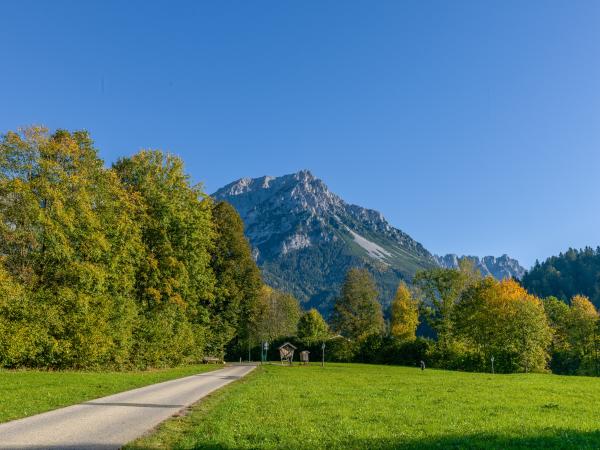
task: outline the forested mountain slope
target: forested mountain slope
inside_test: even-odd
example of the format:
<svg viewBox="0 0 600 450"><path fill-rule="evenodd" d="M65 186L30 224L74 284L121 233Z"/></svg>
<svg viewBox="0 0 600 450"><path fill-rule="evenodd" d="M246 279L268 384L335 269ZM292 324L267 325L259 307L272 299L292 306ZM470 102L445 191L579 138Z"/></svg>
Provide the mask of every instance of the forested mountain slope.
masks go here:
<svg viewBox="0 0 600 450"><path fill-rule="evenodd" d="M366 267L373 273L381 290L383 303L390 298L400 279L412 277L417 270L435 266L436 262L427 250L407 234L391 226L379 212L347 203L328 189L324 182L305 170L294 174L278 177L244 178L225 186L214 194L215 199L228 201L236 208L245 222L247 235L254 249L256 259L262 270L265 281L277 288L291 291L307 306L315 306L327 312L347 270L355 266Z"/></svg>
<svg viewBox="0 0 600 450"><path fill-rule="evenodd" d="M575 295L579 294L587 296L596 307L600 306L600 247L594 249L587 247L581 250L569 249L564 253L549 258L542 263L536 262L533 268L524 275L522 282L528 291L542 297L554 296L567 301Z"/></svg>
<svg viewBox="0 0 600 450"><path fill-rule="evenodd" d="M373 274L381 294L380 301L385 305L390 301L400 280L411 278L418 270L452 263L453 259L436 257L406 233L390 225L380 212L347 203L330 191L323 181L317 178L307 169L297 173L278 177L243 178L220 189L212 195L218 200L224 200L232 204L245 222L246 232L266 282L274 287L293 293L307 307L315 307L327 314L348 269L352 267L365 267ZM499 269L491 271L484 265L478 264L483 273L504 278L508 272ZM517 262L506 257L497 258L497 266L505 262ZM480 261L493 262L487 256Z"/></svg>

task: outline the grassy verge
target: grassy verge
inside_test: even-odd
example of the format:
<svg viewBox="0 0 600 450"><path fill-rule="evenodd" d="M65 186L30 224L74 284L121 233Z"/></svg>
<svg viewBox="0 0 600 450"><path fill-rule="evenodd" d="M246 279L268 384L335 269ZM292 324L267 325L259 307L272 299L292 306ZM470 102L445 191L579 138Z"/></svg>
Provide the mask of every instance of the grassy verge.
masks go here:
<svg viewBox="0 0 600 450"><path fill-rule="evenodd" d="M214 365L190 365L176 368L125 372L91 372L59 371L55 372L26 370L0 370L0 422L11 420L43 412L61 407L147 385L215 369L221 367Z"/></svg>
<svg viewBox="0 0 600 450"><path fill-rule="evenodd" d="M240 382L234 383L197 404L189 415L167 421L154 433L130 444L129 449L161 448L229 449L250 448L288 449L323 448L330 449L455 448L600 448L600 422L598 416L600 401L600 379L536 374L496 375L427 370L423 372L413 368L380 366L331 364L324 369L317 366L303 367L264 366Z"/></svg>

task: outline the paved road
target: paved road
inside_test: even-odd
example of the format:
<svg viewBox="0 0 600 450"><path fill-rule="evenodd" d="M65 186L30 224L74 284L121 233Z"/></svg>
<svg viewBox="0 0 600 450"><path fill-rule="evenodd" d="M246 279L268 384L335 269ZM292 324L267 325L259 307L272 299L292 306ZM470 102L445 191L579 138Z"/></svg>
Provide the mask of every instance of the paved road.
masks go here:
<svg viewBox="0 0 600 450"><path fill-rule="evenodd" d="M117 394L18 420L13 421L0 425L0 449L67 449L98 450L117 449L148 431L161 422L215 390L244 376L252 370L255 366L232 366L218 370L156 384Z"/></svg>

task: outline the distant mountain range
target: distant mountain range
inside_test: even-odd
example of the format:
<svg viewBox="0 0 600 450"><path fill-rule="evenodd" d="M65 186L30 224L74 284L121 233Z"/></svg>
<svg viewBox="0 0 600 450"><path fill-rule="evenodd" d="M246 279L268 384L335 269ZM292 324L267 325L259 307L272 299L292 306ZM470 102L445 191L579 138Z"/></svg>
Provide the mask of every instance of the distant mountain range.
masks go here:
<svg viewBox="0 0 600 450"><path fill-rule="evenodd" d="M253 248L253 253L267 283L274 287L291 292L307 307L316 307L327 315L349 267L365 267L372 273L381 292L381 302L385 305L389 303L400 279L411 279L417 270L439 266L456 268L459 259L456 255L434 256L407 234L389 224L380 212L347 203L329 190L323 181L315 177L307 169L297 173L276 177L244 178L229 184L213 194L214 199L228 201L236 208L245 223L247 236ZM498 258L490 257L478 258L468 256L485 275L490 274L498 278L509 276L521 277L524 271L517 261L504 255Z"/></svg>
<svg viewBox="0 0 600 450"><path fill-rule="evenodd" d="M516 259L511 258L505 254L499 257L487 256L480 258L476 256L458 256L455 254L448 254L444 256L434 255L434 258L439 266L447 268L458 268L459 261L463 259L467 259L473 262L474 266L485 276L490 275L500 280L506 278L514 278L521 279L526 271L519 263Z"/></svg>

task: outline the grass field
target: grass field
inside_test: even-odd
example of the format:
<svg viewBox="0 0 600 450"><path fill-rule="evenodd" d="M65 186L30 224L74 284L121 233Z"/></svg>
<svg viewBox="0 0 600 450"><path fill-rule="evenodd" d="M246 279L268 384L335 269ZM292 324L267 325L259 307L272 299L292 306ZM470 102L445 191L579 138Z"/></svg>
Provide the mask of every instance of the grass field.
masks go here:
<svg viewBox="0 0 600 450"><path fill-rule="evenodd" d="M323 369L319 366L301 367L263 366L246 378L229 386L196 405L188 415L168 421L154 433L130 445L129 449L152 448L236 449L241 448L281 448L285 449L324 448L346 449L381 448L600 448L600 379L536 374L500 375L467 373L383 366L331 364Z"/></svg>
<svg viewBox="0 0 600 450"><path fill-rule="evenodd" d="M195 365L170 369L128 372L81 372L59 371L55 372L23 370L9 371L0 371L0 422L28 416L60 407L139 387L214 369L220 366Z"/></svg>

